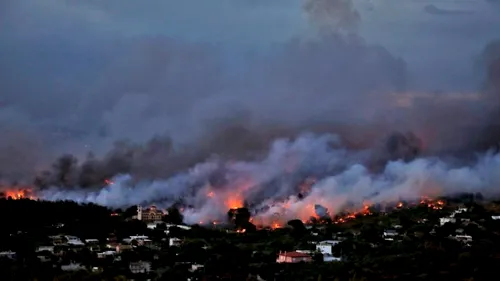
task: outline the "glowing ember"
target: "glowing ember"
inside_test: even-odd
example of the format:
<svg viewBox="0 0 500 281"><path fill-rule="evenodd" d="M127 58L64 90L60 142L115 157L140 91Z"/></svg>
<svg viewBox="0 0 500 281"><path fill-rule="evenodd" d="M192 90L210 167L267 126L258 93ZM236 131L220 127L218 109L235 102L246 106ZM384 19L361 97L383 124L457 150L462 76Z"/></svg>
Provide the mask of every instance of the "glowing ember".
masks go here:
<svg viewBox="0 0 500 281"><path fill-rule="evenodd" d="M433 200L427 197L422 197L421 201L420 199L420 204L422 205L426 205L427 207L435 210L439 210L443 208L445 204L445 202L441 200Z"/></svg>
<svg viewBox="0 0 500 281"><path fill-rule="evenodd" d="M4 192L6 198L11 198L15 200L24 199L28 199L33 200L37 199L33 196L32 195L32 191L29 189L21 189L17 190L8 190Z"/></svg>
<svg viewBox="0 0 500 281"><path fill-rule="evenodd" d="M211 191L207 193L207 197L213 198L215 194L213 193L215 192Z"/></svg>
<svg viewBox="0 0 500 281"><path fill-rule="evenodd" d="M234 195L236 196L230 196L230 197L226 199L225 204L226 205L228 209L236 209L244 207L243 200L239 195Z"/></svg>
<svg viewBox="0 0 500 281"><path fill-rule="evenodd" d="M112 185L115 183L113 181L109 179L105 179L104 181L105 185Z"/></svg>
<svg viewBox="0 0 500 281"><path fill-rule="evenodd" d="M273 223L271 227L273 229L277 229L281 228L281 225L278 223Z"/></svg>

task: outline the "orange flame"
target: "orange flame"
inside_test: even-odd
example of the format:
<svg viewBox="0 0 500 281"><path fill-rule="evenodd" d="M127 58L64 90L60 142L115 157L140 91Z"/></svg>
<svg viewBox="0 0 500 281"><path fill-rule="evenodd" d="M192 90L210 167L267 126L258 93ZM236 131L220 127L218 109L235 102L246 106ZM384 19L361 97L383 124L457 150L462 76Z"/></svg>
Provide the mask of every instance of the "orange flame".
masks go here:
<svg viewBox="0 0 500 281"><path fill-rule="evenodd" d="M278 223L273 223L271 226L272 229L277 229L281 228L281 225Z"/></svg>
<svg viewBox="0 0 500 281"><path fill-rule="evenodd" d="M35 200L36 198L30 194L33 192L29 189L19 189L17 190L8 190L4 192L6 198L11 198L15 200L24 199L26 199Z"/></svg>
<svg viewBox="0 0 500 281"><path fill-rule="evenodd" d="M225 201L225 205L230 209L236 209L244 207L243 200L240 195L230 195Z"/></svg>

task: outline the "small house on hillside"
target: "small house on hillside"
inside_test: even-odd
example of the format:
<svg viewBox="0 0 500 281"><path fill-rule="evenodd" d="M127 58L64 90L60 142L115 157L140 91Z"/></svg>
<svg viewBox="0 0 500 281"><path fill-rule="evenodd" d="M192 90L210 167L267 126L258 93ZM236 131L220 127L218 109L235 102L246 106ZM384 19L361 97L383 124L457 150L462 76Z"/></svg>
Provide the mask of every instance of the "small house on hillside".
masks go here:
<svg viewBox="0 0 500 281"><path fill-rule="evenodd" d="M303 253L295 252L280 252L277 259L276 263L291 263L308 262L312 262L313 260L311 255Z"/></svg>

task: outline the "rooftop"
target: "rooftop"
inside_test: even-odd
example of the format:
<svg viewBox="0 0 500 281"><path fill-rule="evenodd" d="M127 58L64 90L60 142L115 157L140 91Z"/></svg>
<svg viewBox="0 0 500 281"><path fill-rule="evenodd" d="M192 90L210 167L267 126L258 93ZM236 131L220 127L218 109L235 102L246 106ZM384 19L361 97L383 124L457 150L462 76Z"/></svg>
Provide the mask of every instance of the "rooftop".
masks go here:
<svg viewBox="0 0 500 281"><path fill-rule="evenodd" d="M282 256L296 258L301 258L310 257L310 255L308 254L296 252L280 252L279 255Z"/></svg>

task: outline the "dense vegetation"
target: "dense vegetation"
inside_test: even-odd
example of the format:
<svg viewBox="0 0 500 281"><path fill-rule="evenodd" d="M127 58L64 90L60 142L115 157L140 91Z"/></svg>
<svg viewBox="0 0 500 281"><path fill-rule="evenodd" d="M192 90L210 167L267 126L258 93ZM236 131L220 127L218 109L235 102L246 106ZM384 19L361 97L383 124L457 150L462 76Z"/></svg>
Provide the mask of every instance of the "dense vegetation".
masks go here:
<svg viewBox="0 0 500 281"><path fill-rule="evenodd" d="M495 204L488 205L466 202L471 211L460 216L456 223L448 223L439 227L439 218L451 212L452 206L439 210L433 210L424 206L397 210L388 214L374 213L340 225L335 224L317 225L308 229L299 221L290 221L287 228L270 231L264 230L250 231L244 234L228 233L225 229L194 226L191 230L171 229L169 236L182 238L184 242L181 247L169 247L162 227L150 231L142 221L125 219L135 213L134 209L113 211L93 204L81 205L72 202L49 202L0 199L0 210L3 216L3 225L0 229L0 247L2 251L11 250L18 253L16 260L2 259L0 263L0 280L126 280L128 262L136 260L152 260L155 273L144 278L160 280L185 280L189 276L201 280L256 280L257 276L265 280L340 280L491 280L497 266L500 262L500 222L490 218ZM77 253L67 252L60 258L64 261L77 261L87 266L101 266L104 270L98 273L82 272L66 273L38 260L35 247L47 244L48 236L63 233L77 236L83 239L94 238L105 244L106 238L115 237L119 240L131 235L142 234L148 235L159 245L157 249L138 247L134 252L123 255L121 261L98 260L95 253L84 249ZM287 265L275 263L277 252L299 249L314 249L310 242L330 239L339 232L347 239L333 248L335 253L343 258L342 262L324 263L321 256L314 256L316 262ZM401 240L385 241L381 235L384 230L396 224L400 226ZM449 238L459 228L473 237L473 242L467 245ZM205 265L204 270L191 273L187 263L196 263ZM171 210L171 215L166 217L166 221L178 222L182 218L178 212ZM470 219L471 223L463 226L459 219ZM120 215L111 215L114 211Z"/></svg>

